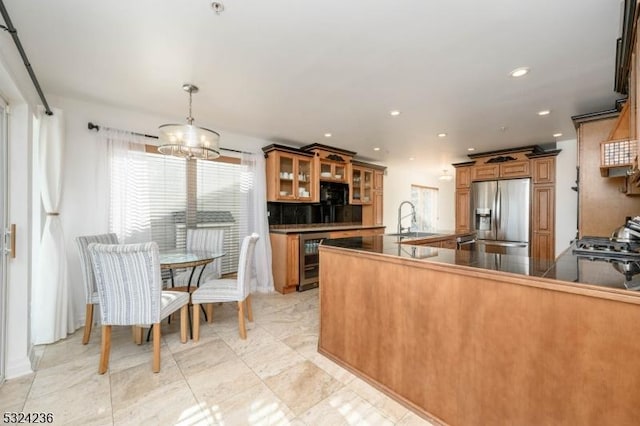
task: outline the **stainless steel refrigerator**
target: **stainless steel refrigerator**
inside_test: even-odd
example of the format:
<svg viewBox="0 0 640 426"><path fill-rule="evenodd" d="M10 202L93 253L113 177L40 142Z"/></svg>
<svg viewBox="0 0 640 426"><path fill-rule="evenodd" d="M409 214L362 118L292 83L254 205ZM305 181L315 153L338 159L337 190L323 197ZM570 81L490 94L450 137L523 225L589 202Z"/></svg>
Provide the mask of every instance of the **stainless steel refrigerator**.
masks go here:
<svg viewBox="0 0 640 426"><path fill-rule="evenodd" d="M476 182L472 183L471 196L471 225L477 236L478 244L483 245L486 252L522 255L529 256L530 220L530 179L514 179L494 181Z"/></svg>

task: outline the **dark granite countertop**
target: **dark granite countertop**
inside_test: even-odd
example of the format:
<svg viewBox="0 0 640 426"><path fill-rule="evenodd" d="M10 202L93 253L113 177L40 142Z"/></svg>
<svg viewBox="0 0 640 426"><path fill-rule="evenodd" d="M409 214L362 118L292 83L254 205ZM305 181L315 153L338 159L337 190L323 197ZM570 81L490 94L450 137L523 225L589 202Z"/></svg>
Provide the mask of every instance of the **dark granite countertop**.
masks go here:
<svg viewBox="0 0 640 426"><path fill-rule="evenodd" d="M625 286L625 278L623 274L617 271L611 263L600 260L593 260L578 257L572 253L573 246L560 255L555 262L551 260L534 259L529 257L491 253L486 253L477 248L469 250L459 250L431 247L422 245L398 244L398 238L385 235L378 236L335 239L323 240L322 245L380 254L422 261L472 267L527 276L541 277L574 283L580 283L624 290L640 290L640 274L634 277L632 281Z"/></svg>
<svg viewBox="0 0 640 426"><path fill-rule="evenodd" d="M282 234L297 233L305 233L326 232L337 231L369 229L384 228L384 226L376 225L366 226L359 224L349 224L338 223L334 224L308 224L286 225L279 225L271 226L269 230L270 233L278 233Z"/></svg>

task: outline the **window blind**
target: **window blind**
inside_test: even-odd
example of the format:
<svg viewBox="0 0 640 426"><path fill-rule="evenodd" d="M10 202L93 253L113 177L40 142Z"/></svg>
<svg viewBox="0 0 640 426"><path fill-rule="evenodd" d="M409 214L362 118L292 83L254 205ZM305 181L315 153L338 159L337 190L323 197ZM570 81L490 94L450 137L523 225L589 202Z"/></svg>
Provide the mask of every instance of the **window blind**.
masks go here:
<svg viewBox="0 0 640 426"><path fill-rule="evenodd" d="M222 273L235 272L237 268L241 241L248 226L248 209L246 187L243 183L249 173L247 166L239 164L239 159L237 162L197 160L196 172L197 176L195 193L197 210L195 223L197 227L210 227L221 228L225 230L224 250L226 254L222 259Z"/></svg>
<svg viewBox="0 0 640 426"><path fill-rule="evenodd" d="M167 250L175 248L184 248L186 245L184 237L180 238L179 229L181 225L181 219L185 217L187 205L186 159L154 153L144 153L147 164L149 182L147 186L152 239L158 243L160 250Z"/></svg>
<svg viewBox="0 0 640 426"><path fill-rule="evenodd" d="M111 209L111 230L120 234L125 240L134 241L136 234L142 236L144 229L148 238L158 243L160 251L186 247L186 228L205 227L221 228L225 230L224 250L226 255L222 259L222 273L229 273L237 270L241 241L248 228L248 190L252 185L253 173L236 158L224 158L216 161L192 160L159 154L152 149L130 152L112 160L111 190L119 193L117 197L112 194Z"/></svg>

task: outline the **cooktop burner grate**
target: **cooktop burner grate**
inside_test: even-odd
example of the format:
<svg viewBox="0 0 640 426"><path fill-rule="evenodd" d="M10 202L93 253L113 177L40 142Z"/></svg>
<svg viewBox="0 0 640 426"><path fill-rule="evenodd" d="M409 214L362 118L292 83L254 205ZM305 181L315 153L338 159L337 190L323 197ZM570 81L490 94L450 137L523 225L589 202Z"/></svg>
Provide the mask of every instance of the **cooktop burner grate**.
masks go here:
<svg viewBox="0 0 640 426"><path fill-rule="evenodd" d="M640 260L640 242L629 242L613 241L608 238L602 237L584 237L576 241L574 252L572 253L594 258L623 260L634 261Z"/></svg>

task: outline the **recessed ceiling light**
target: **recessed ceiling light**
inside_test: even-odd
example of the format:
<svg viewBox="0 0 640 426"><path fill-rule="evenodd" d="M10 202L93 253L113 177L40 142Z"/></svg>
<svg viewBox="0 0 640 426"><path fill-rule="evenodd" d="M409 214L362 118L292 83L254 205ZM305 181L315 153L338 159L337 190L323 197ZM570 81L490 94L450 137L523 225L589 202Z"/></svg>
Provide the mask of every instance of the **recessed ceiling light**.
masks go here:
<svg viewBox="0 0 640 426"><path fill-rule="evenodd" d="M332 136L332 134L330 133L326 133L325 132L324 137L329 138L333 137Z"/></svg>
<svg viewBox="0 0 640 426"><path fill-rule="evenodd" d="M389 114L392 116L396 116L400 115L400 111L396 110L391 110Z"/></svg>
<svg viewBox="0 0 640 426"><path fill-rule="evenodd" d="M411 161L414 161L416 159L413 157L409 157L410 162Z"/></svg>
<svg viewBox="0 0 640 426"><path fill-rule="evenodd" d="M475 148L471 147L467 148L468 151L475 151Z"/></svg>
<svg viewBox="0 0 640 426"><path fill-rule="evenodd" d="M444 133L439 133L437 136L441 138L443 138L447 136L447 133L446 133L442 132Z"/></svg>
<svg viewBox="0 0 640 426"><path fill-rule="evenodd" d="M219 14L224 11L225 8L223 3L214 1L211 4L212 9L217 13L215 14Z"/></svg>
<svg viewBox="0 0 640 426"><path fill-rule="evenodd" d="M561 133L554 133L553 136L555 138L561 137L563 134Z"/></svg>
<svg viewBox="0 0 640 426"><path fill-rule="evenodd" d="M514 69L514 70L510 72L511 77L517 78L520 77L525 76L531 70L527 67L519 67L521 68Z"/></svg>
<svg viewBox="0 0 640 426"><path fill-rule="evenodd" d="M380 151L380 148L378 147L374 147L373 150L376 151Z"/></svg>
<svg viewBox="0 0 640 426"><path fill-rule="evenodd" d="M540 116L544 116L549 115L551 111L549 110L542 110L537 113Z"/></svg>
<svg viewBox="0 0 640 426"><path fill-rule="evenodd" d="M502 126L498 129L502 132L506 132L508 128L506 126Z"/></svg>

